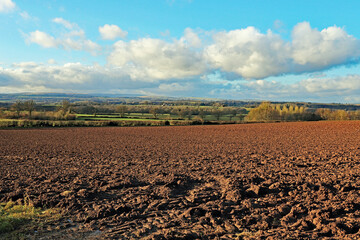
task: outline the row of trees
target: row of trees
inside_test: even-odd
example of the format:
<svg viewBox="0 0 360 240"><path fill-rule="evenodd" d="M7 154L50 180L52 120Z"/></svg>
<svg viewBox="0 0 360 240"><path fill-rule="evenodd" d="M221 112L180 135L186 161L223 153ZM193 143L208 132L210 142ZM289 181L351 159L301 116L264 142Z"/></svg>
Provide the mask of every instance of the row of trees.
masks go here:
<svg viewBox="0 0 360 240"><path fill-rule="evenodd" d="M317 109L314 113L308 110L301 106L293 105L270 104L269 102L264 102L255 108L253 108L245 118L246 121L303 121L326 120L360 120L360 110L354 111L337 110L323 109Z"/></svg>
<svg viewBox="0 0 360 240"><path fill-rule="evenodd" d="M72 104L66 100L62 101L53 111L45 111L43 105L37 105L32 99L24 102L17 101L8 109L0 109L0 117L3 118L17 119L21 118L25 119L44 120L72 120L76 119L75 113L92 114L114 114L124 118L131 117L131 113L137 113L142 115L142 118L159 118L159 115L167 114L167 120L196 120L203 121L211 119L216 121L223 120L231 121L235 120L256 121L300 121L323 120L360 120L360 111L333 110L324 108L311 111L305 107L294 104L272 104L269 102L263 102L257 107L253 108L248 112L245 108L224 106L221 104L214 104L211 106L181 106L175 105L171 106L167 105L136 105L92 104ZM147 115L144 114L151 114L151 117Z"/></svg>
<svg viewBox="0 0 360 240"><path fill-rule="evenodd" d="M182 119L186 119L190 120L195 117L203 119L208 115L212 115L216 120L220 120L223 116L227 116L228 120L233 121L237 116L240 121L247 112L247 110L243 108L234 107L212 106L173 106L151 105L124 105L111 105L89 106L81 106L73 107L74 112L78 113L87 114L118 114L122 117L128 117L131 113L135 113L140 114L143 116L146 114L151 114L153 118L158 118L159 115L164 114L169 114L171 118Z"/></svg>
<svg viewBox="0 0 360 240"><path fill-rule="evenodd" d="M321 119L328 120L360 120L360 110L354 111L337 110L323 109L317 109L315 113L321 117Z"/></svg>
<svg viewBox="0 0 360 240"><path fill-rule="evenodd" d="M32 115L32 113L35 109L35 102L33 100L29 100L24 102L22 102L19 100L18 100L11 106L11 110L13 110L18 118L20 117L20 113L25 110L26 111L28 111L29 115L30 119Z"/></svg>
<svg viewBox="0 0 360 240"><path fill-rule="evenodd" d="M71 113L71 106L70 102L66 100L62 101L60 105L56 109L55 111L39 111L38 107L34 101L30 100L23 102L19 100L10 106L10 111L5 111L8 109L0 109L0 118L17 119L23 119L46 120L73 120L77 117Z"/></svg>
<svg viewBox="0 0 360 240"><path fill-rule="evenodd" d="M157 119L160 115L167 114L169 119L184 120L191 120L195 118L198 120L204 120L208 116L207 120L211 119L222 120L235 120L242 120L247 112L246 109L237 107L225 107L220 104L215 104L212 106L179 106L157 105L134 105L94 104L87 103L83 104L71 104L69 101L65 100L52 111L47 111L45 110L47 106L34 104L36 103L32 100L23 102L17 101L8 109L0 109L0 118L21 119L48 120L68 120L75 119L75 114L89 114L93 115L108 114L120 115L121 118L131 117L131 113L141 114L143 118L153 118ZM144 114L151 114L151 117L147 115Z"/></svg>

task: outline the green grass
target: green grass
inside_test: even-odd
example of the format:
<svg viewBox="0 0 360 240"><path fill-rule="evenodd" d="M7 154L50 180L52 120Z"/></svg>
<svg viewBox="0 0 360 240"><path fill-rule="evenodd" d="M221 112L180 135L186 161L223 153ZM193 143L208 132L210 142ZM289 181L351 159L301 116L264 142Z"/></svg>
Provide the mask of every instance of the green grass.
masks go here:
<svg viewBox="0 0 360 240"><path fill-rule="evenodd" d="M60 210L55 208L46 209L46 210L39 208L34 207L33 205L28 203L22 204L17 204L12 201L4 203L0 203L0 239L20 239L24 237L24 233L41 225L49 221L53 221L58 219L62 217Z"/></svg>
<svg viewBox="0 0 360 240"><path fill-rule="evenodd" d="M76 119L79 120L95 120L114 121L153 121L168 120L172 120L168 118L170 118L170 114L158 114L157 118L155 119L153 115L151 114L131 113L129 114L125 114L125 117L122 118L120 115L114 114L98 114L95 116L92 114L76 114Z"/></svg>
<svg viewBox="0 0 360 240"><path fill-rule="evenodd" d="M94 117L83 117L81 118L77 118L77 120L93 120L110 121L163 121L160 119L149 119L133 118L110 118Z"/></svg>
<svg viewBox="0 0 360 240"><path fill-rule="evenodd" d="M147 116L141 117L131 116L127 115L127 117L123 118L122 119L119 115L118 117L115 115L99 115L93 116L95 115L81 114L77 114L76 116L76 120L93 120L112 121L159 121L164 119L155 119L147 118Z"/></svg>

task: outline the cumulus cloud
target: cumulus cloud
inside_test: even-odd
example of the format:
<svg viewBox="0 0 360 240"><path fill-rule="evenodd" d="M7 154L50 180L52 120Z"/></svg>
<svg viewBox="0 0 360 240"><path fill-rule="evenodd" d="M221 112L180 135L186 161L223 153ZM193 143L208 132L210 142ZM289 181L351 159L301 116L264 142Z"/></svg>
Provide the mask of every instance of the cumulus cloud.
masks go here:
<svg viewBox="0 0 360 240"><path fill-rule="evenodd" d="M334 26L319 31L316 29L312 29L308 22L302 22L295 26L292 33L292 56L294 63L300 65L309 70L327 68L327 67L353 61L354 60L358 60L360 55L360 42L352 36L347 34L344 29Z"/></svg>
<svg viewBox="0 0 360 240"><path fill-rule="evenodd" d="M151 38L145 38L129 41L118 41L113 46L113 50L107 59L109 63L120 67L129 72L133 79L142 78L157 80L199 77L210 72L220 72L223 77L229 80L244 79L259 79L288 74L297 74L324 70L334 67L359 61L360 55L360 41L347 33L344 29L335 26L326 28L321 31L311 28L309 22L298 23L294 28L291 41L284 41L280 35L276 34L269 30L265 33L261 33L258 29L251 27L229 31L206 33L212 35L212 41L204 40L193 30L189 28L185 29L183 36L177 40L167 41Z"/></svg>
<svg viewBox="0 0 360 240"><path fill-rule="evenodd" d="M184 79L202 74L206 71L206 65L202 57L202 54L192 49L181 41L175 40L169 43L159 39L147 38L137 39L129 42L119 41L114 44L112 52L108 58L108 62L113 65L117 66L128 72L132 79L164 80L175 79Z"/></svg>
<svg viewBox="0 0 360 240"><path fill-rule="evenodd" d="M322 70L341 65L359 61L360 53L360 41L352 36L347 34L345 30L335 26L326 28L321 31L311 28L309 22L304 22L296 25L293 30L292 35L292 41L288 42L282 40L280 36L269 31L265 35L253 27L225 32L215 33L213 37L214 43L205 47L204 52L205 57L213 67L225 72L233 72L246 79L257 79L284 74L309 72Z"/></svg>
<svg viewBox="0 0 360 240"><path fill-rule="evenodd" d="M117 38L126 38L128 32L127 32L123 30L119 27L117 25L113 25L105 24L104 26L100 26L99 28L99 32L101 35L102 39L107 40L113 40Z"/></svg>
<svg viewBox="0 0 360 240"><path fill-rule="evenodd" d="M222 32L216 33L213 37L214 43L206 47L204 51L204 56L213 67L222 71L235 73L244 78L262 78L273 75L277 75L285 72L289 70L291 48L290 45L282 40L279 35L274 34L269 30L267 34L263 34L253 27L249 27L245 29L234 30L227 32Z"/></svg>
<svg viewBox="0 0 360 240"><path fill-rule="evenodd" d="M55 38L44 32L42 32L37 30L35 31L30 33L28 36L27 40L32 43L35 43L45 48L50 48L55 47L58 45L56 40L55 39Z"/></svg>
<svg viewBox="0 0 360 240"><path fill-rule="evenodd" d="M202 42L198 34L196 34L194 30L190 28L186 28L184 32L184 37L180 40L187 42L190 46L198 48L201 47L202 43Z"/></svg>
<svg viewBox="0 0 360 240"><path fill-rule="evenodd" d="M254 27L218 32L207 32L185 28L183 36L177 39L166 40L147 37L128 41L120 40L113 44L107 59L109 64L120 68L129 74L133 80L144 79L151 81L194 78L203 76L210 73L219 72L226 80L249 79L262 79L272 76L307 73L322 71L334 67L359 62L360 58L360 40L350 35L342 28L334 26L326 28L320 31L311 27L308 22L301 22L293 28L291 40L285 40L279 35L269 30L264 34ZM102 49L100 45L86 38L85 32L75 24L61 18L56 18L52 21L64 27L66 31L54 36L44 32L37 30L27 35L27 42L34 43L46 48L56 47L68 50L88 51L94 55L98 54ZM127 33L115 25L105 25L98 28L103 39L108 40L126 37Z"/></svg>
<svg viewBox="0 0 360 240"><path fill-rule="evenodd" d="M212 93L214 97L234 98L279 99L287 100L295 98L302 100L334 99L334 101L346 101L344 94L349 99L355 99L356 95L360 95L360 75L352 75L330 78L318 73L333 67L358 62L360 57L360 41L346 32L343 28L334 26L319 30L312 28L308 22L302 22L293 27L291 40L285 40L279 35L269 30L264 34L254 27L218 32L205 32L201 30L185 29L183 35L177 39L168 37L161 39L147 37L131 40L120 40L114 43L107 57L108 64L104 67L75 64L57 66L51 61L49 66L33 63L23 63L1 71L0 82L8 82L12 79L18 79L18 86L41 87L48 89L57 89L57 85L70 89L104 89L105 92L118 87L122 89L133 89L134 91L160 94L170 92L176 94L193 92L208 96ZM74 23L58 18L55 22L66 30L58 35L52 35L38 30L25 35L28 41L46 48L60 48L70 50L82 50L96 53L103 49L98 44L86 38L85 32ZM302 73L316 73L303 80L292 84L284 84L271 80L267 77ZM114 39L115 33L103 35L100 29L105 30L105 26L98 28L104 39Z"/></svg>
<svg viewBox="0 0 360 240"><path fill-rule="evenodd" d="M82 50L87 51L94 55L96 55L101 49L100 45L86 38L85 32L81 29L75 24L61 18L54 18L53 22L60 24L70 31L63 33L56 37L50 35L50 34L37 30L28 34L25 34L26 41L30 43L34 43L39 45L45 48L62 48L66 50L76 50L80 51Z"/></svg>
<svg viewBox="0 0 360 240"><path fill-rule="evenodd" d="M0 13L4 13L12 11L14 8L15 10L16 4L11 0L0 0Z"/></svg>

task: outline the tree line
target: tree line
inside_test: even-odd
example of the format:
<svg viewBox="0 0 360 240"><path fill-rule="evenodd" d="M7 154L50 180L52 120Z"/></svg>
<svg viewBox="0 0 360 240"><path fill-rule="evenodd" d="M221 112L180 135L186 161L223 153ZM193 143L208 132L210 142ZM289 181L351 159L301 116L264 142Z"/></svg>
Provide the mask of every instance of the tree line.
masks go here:
<svg viewBox="0 0 360 240"><path fill-rule="evenodd" d="M55 106L49 111L47 106L43 104L37 104L32 100L28 100L23 102L18 100L9 107L0 108L0 118L11 119L55 120L76 120L76 114L87 114L95 116L107 114L122 118L132 118L134 113L141 118L148 119L158 119L162 116L167 115L168 120L193 120L203 122L210 119L214 121L305 121L328 120L360 120L360 110L348 111L342 109L336 110L324 108L314 109L309 109L303 105L291 104L273 104L269 102L264 102L256 107L252 107L250 110L241 107L227 106L222 103L216 102L210 106L169 104L155 105L149 103L142 105L110 104L103 104L83 102L77 103L71 103L67 100L63 100Z"/></svg>
<svg viewBox="0 0 360 240"><path fill-rule="evenodd" d="M360 120L360 110L353 111L337 110L327 109L323 108L312 111L302 106L293 105L285 104L272 104L269 102L263 102L257 107L250 110L248 114L245 118L245 121L306 121L329 120Z"/></svg>
<svg viewBox="0 0 360 240"><path fill-rule="evenodd" d="M151 105L153 104L139 105L111 104L81 103L71 103L65 99L53 109L49 111L43 104L36 104L32 99L24 102L20 101L17 101L8 108L0 108L0 117L10 119L23 119L46 120L76 120L76 114L87 114L95 116L100 115L114 115L119 116L122 118L128 118L132 114L138 114L141 118L158 119L160 115L169 115L169 118L176 120L197 120L204 121L207 116L212 116L212 118L218 121L222 120L235 121L241 121L248 112L245 108L225 106L219 103L215 103L211 106L205 106L195 105L197 106L185 105L181 106L176 104L172 105Z"/></svg>

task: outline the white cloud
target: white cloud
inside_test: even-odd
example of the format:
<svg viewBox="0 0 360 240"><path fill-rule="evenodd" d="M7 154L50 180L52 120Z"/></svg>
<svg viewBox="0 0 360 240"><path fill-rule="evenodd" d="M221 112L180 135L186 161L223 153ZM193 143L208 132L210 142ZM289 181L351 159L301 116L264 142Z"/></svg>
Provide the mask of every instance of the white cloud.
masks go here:
<svg viewBox="0 0 360 240"><path fill-rule="evenodd" d="M97 53L101 50L101 46L94 42L86 38L85 32L76 25L78 24L68 22L68 21L61 18L56 18L52 21L60 24L70 31L63 33L56 37L50 35L44 32L37 30L28 34L28 35L24 34L27 41L31 43L35 43L43 47L48 48L62 48L66 50L74 50L83 51L81 50L87 51L94 55L99 54Z"/></svg>
<svg viewBox="0 0 360 240"><path fill-rule="evenodd" d="M322 77L318 78L310 78L301 80L291 84L286 84L276 81L262 80L248 81L244 80L234 81L230 81L222 86L218 85L216 89L212 90L213 96L227 98L267 100L284 101L301 101L324 102L358 102L360 91L360 75L345 75L347 76L342 76L327 78ZM228 85L231 87L226 87Z"/></svg>
<svg viewBox="0 0 360 240"><path fill-rule="evenodd" d="M42 32L37 30L34 32L32 32L28 35L27 40L32 43L35 43L45 48L48 48L57 47L57 42L54 37L51 36L44 32Z"/></svg>
<svg viewBox="0 0 360 240"><path fill-rule="evenodd" d="M126 38L128 32L127 32L123 30L119 27L117 25L113 25L105 24L104 26L100 26L99 28L99 32L101 35L102 39L107 40L113 40L117 38Z"/></svg>
<svg viewBox="0 0 360 240"><path fill-rule="evenodd" d="M145 93L149 95L186 96L200 96L221 98L270 100L297 101L338 102L355 102L359 99L360 93L360 75L352 75L333 77L314 77L306 79L290 84L286 84L273 80L257 80L249 81L245 80L225 81L212 81L205 79L201 79L173 80L169 82L158 81L150 82L145 79L137 79L133 80L129 74L123 68L95 65L89 66L78 63L69 63L62 65L55 65L54 61L49 61L48 64L29 62L14 63L11 67L4 68L0 67L0 92L28 92L33 91L50 92L78 92L87 93L91 92L118 93Z"/></svg>
<svg viewBox="0 0 360 240"><path fill-rule="evenodd" d="M279 35L274 34L269 30L267 34L263 34L253 27L249 27L245 29L234 30L227 32L220 32L213 35L214 43L206 47L205 46L204 55L213 68L219 69L222 71L235 73L244 78L262 78L273 75L277 75L288 71L290 62L289 58L291 51L290 45L282 40Z"/></svg>
<svg viewBox="0 0 360 240"><path fill-rule="evenodd" d="M108 58L108 62L113 65L118 66L127 72L128 72L132 79L162 80L175 79L185 79L203 74L206 70L206 65L202 58L201 53L193 50L181 41L174 40L174 41L170 43L159 39L145 38L134 40L129 42L119 41L114 44L113 51Z"/></svg>
<svg viewBox="0 0 360 240"><path fill-rule="evenodd" d="M80 63L69 63L62 65L45 64L30 62L24 62L22 63L14 63L10 68L0 68L0 92L5 89L12 90L11 92L31 91L35 89L41 89L49 91L64 92L71 91L84 92L109 92L114 91L117 89L128 89L130 91L138 89L141 87L149 87L150 85L145 82L133 82L127 74L116 68L109 68L96 65L91 66L83 65Z"/></svg>
<svg viewBox="0 0 360 240"><path fill-rule="evenodd" d="M14 8L15 10L16 4L11 0L0 0L0 13L4 13L12 11Z"/></svg>
<svg viewBox="0 0 360 240"><path fill-rule="evenodd" d="M302 87L307 91L311 93L322 93L337 94L344 95L350 92L350 93L356 91L360 92L360 76L358 75L346 75L348 76L344 76L332 78L311 78L301 81L298 85Z"/></svg>
<svg viewBox="0 0 360 240"><path fill-rule="evenodd" d="M292 58L295 63L301 65L310 70L317 69L327 68L327 67L344 63L354 60L358 60L360 53L360 41L352 36L347 34L344 29L334 26L319 31L311 28L309 22L303 22L296 25L293 30L292 35L293 40L292 43Z"/></svg>
<svg viewBox="0 0 360 240"><path fill-rule="evenodd" d="M198 48L201 47L202 43L202 42L198 35L190 28L186 28L184 32L184 36L181 40L188 42L190 46Z"/></svg>
<svg viewBox="0 0 360 240"><path fill-rule="evenodd" d="M56 64L56 60L52 59L50 59L46 62L48 62L48 64Z"/></svg>
<svg viewBox="0 0 360 240"><path fill-rule="evenodd" d="M52 21L54 22L62 25L66 28L71 30L72 29L77 27L77 25L66 20L62 18L54 18Z"/></svg>
<svg viewBox="0 0 360 240"><path fill-rule="evenodd" d="M326 28L321 31L311 28L309 23L303 22L295 26L292 33L292 41L288 42L282 40L280 36L269 31L265 34L261 33L253 27L225 32L221 32L213 34L214 43L204 47L204 54L205 57L212 67L220 70L224 72L232 72L238 74L238 76L249 79L256 79L291 73L300 73L324 70L335 66L342 65L358 61L360 57L360 41L352 36L347 34L344 29L335 26Z"/></svg>
<svg viewBox="0 0 360 240"><path fill-rule="evenodd" d="M168 84L164 83L160 84L158 88L162 92L170 93L171 92L185 92L191 90L192 88L191 84L187 83L185 84L181 84L174 82L176 83L172 83Z"/></svg>
<svg viewBox="0 0 360 240"><path fill-rule="evenodd" d="M42 64L38 64L35 62L21 62L19 63L13 63L11 66L15 68L20 68L27 69L36 67Z"/></svg>
<svg viewBox="0 0 360 240"><path fill-rule="evenodd" d="M31 19L31 16L25 11L23 11L19 13L21 17L25 20L27 20Z"/></svg>
<svg viewBox="0 0 360 240"><path fill-rule="evenodd" d="M12 71L8 70L8 76L13 76L17 79L26 79L27 75L37 80L38 86L45 86L52 89L57 87L49 83L56 82L65 88L68 83L71 89L96 89L96 87L111 89L122 84L129 88L137 86L142 91L161 94L168 92L185 93L198 90L199 92L212 91L217 96L230 97L225 94L231 94L249 98L262 97L290 99L295 95L300 101L302 96L307 99L319 99L333 95L338 95L337 99L343 99L345 92L349 98L359 93L360 77L356 75L349 75L345 77L327 78L320 74L324 70L337 66L345 65L359 61L360 55L360 41L347 33L344 29L335 26L326 28L321 31L311 28L309 23L305 22L295 25L292 34L292 40L283 40L281 36L270 31L262 33L254 27L220 32L205 32L201 30L185 29L183 36L176 39L165 36L166 40L147 37L128 41L120 40L113 44L111 51L107 57L108 65L103 67L76 65L56 66L49 61L47 67L39 65L33 66L14 66ZM86 38L85 32L75 24L59 18L55 21L65 28L65 32L52 35L38 30L25 35L28 41L47 48L53 47L69 50L87 51L95 54L100 52L104 49L96 43ZM300 81L295 84L284 84L266 79L267 77L291 74L299 74L304 72L315 73L307 79ZM114 39L116 31L112 31L107 35L103 35L100 29L106 30L105 25L98 30L105 39ZM24 74L16 71L20 69L26 70ZM38 79L49 79L42 82ZM204 83L203 88L199 83Z"/></svg>

